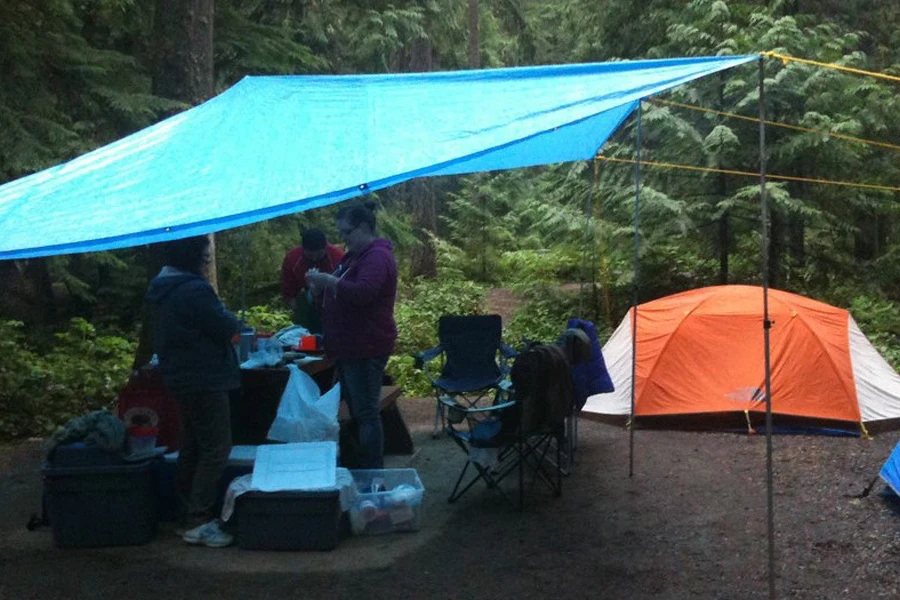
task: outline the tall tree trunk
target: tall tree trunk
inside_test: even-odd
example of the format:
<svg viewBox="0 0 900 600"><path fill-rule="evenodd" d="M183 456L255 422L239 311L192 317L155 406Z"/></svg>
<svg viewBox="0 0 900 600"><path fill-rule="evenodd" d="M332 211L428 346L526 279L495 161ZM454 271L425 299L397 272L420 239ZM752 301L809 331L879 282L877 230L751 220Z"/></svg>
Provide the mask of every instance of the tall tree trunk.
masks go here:
<svg viewBox="0 0 900 600"><path fill-rule="evenodd" d="M792 215L788 225L788 237L790 260L790 266L789 277L802 268L806 260L805 249L805 221L802 215Z"/></svg>
<svg viewBox="0 0 900 600"><path fill-rule="evenodd" d="M469 26L468 47L468 65L470 69L476 69L480 68L480 52L479 29L479 0L469 0L468 9L468 22Z"/></svg>
<svg viewBox="0 0 900 600"><path fill-rule="evenodd" d="M719 219L718 228L719 264L719 285L727 285L729 281L729 244L730 234L729 211L725 210Z"/></svg>
<svg viewBox="0 0 900 600"><path fill-rule="evenodd" d="M204 101L213 95L213 38L214 0L157 0L155 31L157 47L153 85L154 93L186 102L193 105Z"/></svg>
<svg viewBox="0 0 900 600"><path fill-rule="evenodd" d="M768 268L769 272L769 285L776 288L781 285L782 275L782 256L784 251L783 234L784 225L782 215L776 210L770 210L770 227Z"/></svg>
<svg viewBox="0 0 900 600"><path fill-rule="evenodd" d="M413 249L411 257L411 275L429 278L437 277L436 253L430 236L437 231L436 210L436 194L433 184L425 179L417 179L408 183L401 193L407 196L411 208L412 224L420 244ZM420 38L413 42L404 54L400 68L404 72L427 72L433 69L433 48L430 39Z"/></svg>
<svg viewBox="0 0 900 600"><path fill-rule="evenodd" d="M790 287L795 274L803 267L806 259L805 250L805 220L801 214L792 213L787 216L786 229L786 251L788 260L782 265L783 274L782 282L785 287ZM800 182L792 182L788 187L791 197L800 198L809 198L809 190L807 184ZM808 176L808 170L803 166L798 174L800 176Z"/></svg>
<svg viewBox="0 0 900 600"><path fill-rule="evenodd" d="M730 225L730 211L725 209L719 219L718 228L719 274L719 285L728 285L729 277ZM724 202L727 194L727 181L724 173L719 173L716 180L716 196ZM720 74L717 82L718 86L718 98L717 106L719 110L725 110L725 100L724 96L725 84L724 74ZM719 169L724 169L723 159L719 157L717 165Z"/></svg>
<svg viewBox="0 0 900 600"><path fill-rule="evenodd" d="M854 260L857 262L867 262L879 256L879 247L883 232L883 225L877 215L867 214L861 211L855 216L856 226L856 230L854 234Z"/></svg>
<svg viewBox="0 0 900 600"><path fill-rule="evenodd" d="M435 233L437 228L436 217L436 196L433 185L423 179L418 179L410 182L408 189L412 199L412 221L417 233L420 245L413 249L411 264L411 276L416 277L424 277L432 279L437 276L436 253L429 234Z"/></svg>
<svg viewBox="0 0 900 600"><path fill-rule="evenodd" d="M5 318L21 321L28 324L44 326L53 323L56 315L56 304L46 258L35 258L33 259L0 261L0 313Z"/></svg>
<svg viewBox="0 0 900 600"><path fill-rule="evenodd" d="M213 43L215 0L157 0L154 31L156 46L155 69L153 76L153 94L197 105L214 95ZM152 342L147 309L143 313L141 332L135 359L135 366L146 364L152 354ZM154 276L163 264L161 247L157 244L148 248L146 266L148 277ZM217 290L217 274L215 256L215 237L209 234L213 260L206 266L205 275Z"/></svg>
<svg viewBox="0 0 900 600"><path fill-rule="evenodd" d="M157 0L155 31L157 47L153 85L155 95L176 99L194 105L201 103L214 95L214 77L213 48L215 0ZM213 287L217 290L217 273L215 257L215 236L210 235L212 261L207 264L205 274Z"/></svg>

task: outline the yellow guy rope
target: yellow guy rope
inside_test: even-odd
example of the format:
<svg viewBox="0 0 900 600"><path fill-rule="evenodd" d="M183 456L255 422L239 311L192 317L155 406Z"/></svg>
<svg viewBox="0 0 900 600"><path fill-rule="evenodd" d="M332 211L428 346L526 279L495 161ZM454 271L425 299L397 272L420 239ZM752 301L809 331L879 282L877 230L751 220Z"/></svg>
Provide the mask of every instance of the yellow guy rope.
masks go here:
<svg viewBox="0 0 900 600"><path fill-rule="evenodd" d="M894 186L887 186L822 179L770 174L766 173L767 179L803 182L860 188L892 192L900 192L900 187ZM665 168L743 176L759 177L759 173L755 172L721 169L655 161L641 160L642 165ZM638 161L630 159L608 157L602 155L597 155L596 159L613 163L634 164Z"/></svg>
<svg viewBox="0 0 900 600"><path fill-rule="evenodd" d="M895 82L900 82L900 77L896 76L839 65L832 63L826 63L783 55L772 51L760 53L763 56L781 59L784 63L791 62L795 62L857 74L863 75Z"/></svg>
<svg viewBox="0 0 900 600"><path fill-rule="evenodd" d="M817 133L844 140L896 150L900 150L900 145L897 145L884 142L874 141L824 130L819 130L778 122L765 120L762 122L767 125L809 133ZM687 104L656 98L651 98L647 100L652 103L668 105L742 120L759 123L760 119L752 117L729 112L710 109L694 105Z"/></svg>
<svg viewBox="0 0 900 600"><path fill-rule="evenodd" d="M859 426L860 424L861 436L865 439L870 440L874 439L872 437L867 430L867 429L862 421L860 421Z"/></svg>

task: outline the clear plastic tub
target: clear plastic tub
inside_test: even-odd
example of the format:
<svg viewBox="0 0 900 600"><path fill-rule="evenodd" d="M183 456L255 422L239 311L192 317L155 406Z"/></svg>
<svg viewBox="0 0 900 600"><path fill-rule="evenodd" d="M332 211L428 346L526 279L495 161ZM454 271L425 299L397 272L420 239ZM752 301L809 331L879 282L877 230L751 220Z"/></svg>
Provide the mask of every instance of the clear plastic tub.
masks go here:
<svg viewBox="0 0 900 600"><path fill-rule="evenodd" d="M358 492L349 512L351 527L354 533L363 535L418 531L422 528L424 488L415 469L399 469L350 470L357 488Z"/></svg>

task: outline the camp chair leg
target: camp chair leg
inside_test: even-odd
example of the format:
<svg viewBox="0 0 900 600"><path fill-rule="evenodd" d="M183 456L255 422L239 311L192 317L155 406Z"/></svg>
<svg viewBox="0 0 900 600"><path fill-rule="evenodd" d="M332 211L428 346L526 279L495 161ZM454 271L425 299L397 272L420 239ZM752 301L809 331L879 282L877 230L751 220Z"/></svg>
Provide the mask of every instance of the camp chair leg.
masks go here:
<svg viewBox="0 0 900 600"><path fill-rule="evenodd" d="M524 440L519 464L525 464L532 469L536 477L540 478L557 497L561 496L562 482L562 471L558 466L562 459L562 455L558 439L554 440L555 436L547 435L536 440ZM547 456L551 444L556 441L556 462ZM557 472L554 478L547 470L547 465L551 465Z"/></svg>
<svg viewBox="0 0 900 600"><path fill-rule="evenodd" d="M563 455L563 462L559 465L563 470L563 475L568 476L574 466L574 458L577 448L578 424L578 414L574 412L566 419L565 428L565 434L558 443L564 444Z"/></svg>
<svg viewBox="0 0 900 600"><path fill-rule="evenodd" d="M443 419L443 412L441 403L437 400L436 406L433 431L432 436L433 439L438 439L441 435L444 426Z"/></svg>
<svg viewBox="0 0 900 600"><path fill-rule="evenodd" d="M464 443L455 436L450 435L450 438L466 453L466 463L459 475L452 491L448 499L448 503L453 503L466 493L479 479L484 479L490 488L492 482L483 470L477 463L473 463L469 458L470 454L468 449ZM473 464L478 472L468 483L464 488L460 489L460 487L468 470L470 464Z"/></svg>
<svg viewBox="0 0 900 600"><path fill-rule="evenodd" d="M530 464L534 471L536 476L542 479L546 485L555 491L556 485L551 479L545 468L547 461L547 454L550 448L551 438L543 438L533 445L527 445L527 452L525 460L530 460ZM557 465L554 465L558 473L558 466L559 454L557 454ZM557 451L559 447L557 444Z"/></svg>
<svg viewBox="0 0 900 600"><path fill-rule="evenodd" d="M460 491L458 491L461 484L471 462L468 459L462 470L448 499L448 503L453 503L457 500L477 481L477 477L472 480L465 488Z"/></svg>
<svg viewBox="0 0 900 600"><path fill-rule="evenodd" d="M525 462L524 457L522 454L522 444L524 444L524 440L520 439L518 450L519 483L518 492L519 497L518 500L518 510L521 511L524 509L524 470Z"/></svg>
<svg viewBox="0 0 900 600"><path fill-rule="evenodd" d="M499 480L492 476L490 469L472 461L468 460L459 476L452 492L448 499L448 503L454 503L461 497L474 485L480 480L483 480L489 489L494 489L502 495L506 501L515 506L517 505L502 488L499 484ZM463 480L470 464L473 466L477 472L465 486L460 489ZM521 507L521 496L520 503L519 507Z"/></svg>
<svg viewBox="0 0 900 600"><path fill-rule="evenodd" d="M556 488L555 488L554 492L555 497L560 497L562 488L562 480L563 470L561 467L561 440L557 440L556 448L557 450L557 466L556 470L557 476ZM569 456L569 460L571 460L571 453Z"/></svg>

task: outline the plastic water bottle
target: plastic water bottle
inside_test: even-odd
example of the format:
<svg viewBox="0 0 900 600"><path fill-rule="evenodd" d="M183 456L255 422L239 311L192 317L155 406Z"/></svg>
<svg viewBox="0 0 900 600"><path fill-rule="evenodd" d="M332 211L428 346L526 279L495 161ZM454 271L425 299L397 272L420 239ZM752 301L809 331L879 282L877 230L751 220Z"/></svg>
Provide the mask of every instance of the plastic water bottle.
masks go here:
<svg viewBox="0 0 900 600"><path fill-rule="evenodd" d="M365 523L369 523L376 519L378 512L378 507L372 500L363 500L359 505L359 512L360 516Z"/></svg>
<svg viewBox="0 0 900 600"><path fill-rule="evenodd" d="M244 327L240 333L239 359L241 363L247 360L251 351L253 351L253 347L255 340L255 329L251 327Z"/></svg>
<svg viewBox="0 0 900 600"><path fill-rule="evenodd" d="M416 499L418 493L415 487L406 484L399 485L391 491L390 496L391 502L396 505L412 505Z"/></svg>

